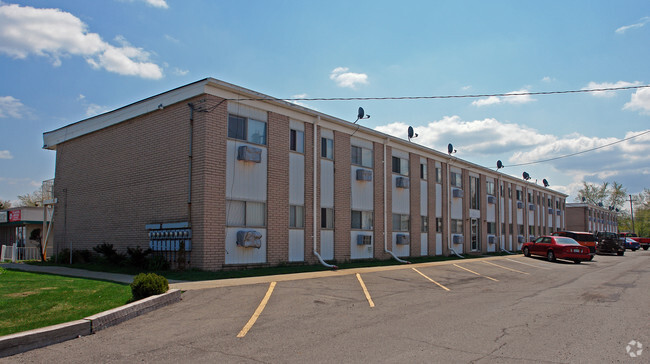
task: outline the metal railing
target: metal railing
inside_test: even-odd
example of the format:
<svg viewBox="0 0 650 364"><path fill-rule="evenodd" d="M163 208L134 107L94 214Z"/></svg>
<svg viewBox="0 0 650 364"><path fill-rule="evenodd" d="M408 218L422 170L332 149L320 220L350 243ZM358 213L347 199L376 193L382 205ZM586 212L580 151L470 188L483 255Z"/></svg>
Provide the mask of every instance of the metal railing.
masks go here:
<svg viewBox="0 0 650 364"><path fill-rule="evenodd" d="M0 253L0 262L9 261L13 262L27 260L41 260L41 255L37 247L19 247L15 244L12 245L2 245Z"/></svg>

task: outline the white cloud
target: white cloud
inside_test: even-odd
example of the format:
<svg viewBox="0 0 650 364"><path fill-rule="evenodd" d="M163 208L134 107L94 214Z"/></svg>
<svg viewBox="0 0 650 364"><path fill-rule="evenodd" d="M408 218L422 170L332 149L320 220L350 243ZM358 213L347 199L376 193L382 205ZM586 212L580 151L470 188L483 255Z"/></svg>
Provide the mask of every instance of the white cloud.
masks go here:
<svg viewBox="0 0 650 364"><path fill-rule="evenodd" d="M12 5L0 5L0 53L4 53L17 59L25 59L29 54L49 58L54 66L60 66L62 58L73 56L82 56L94 69L101 69L120 74L152 79L159 79L163 77L162 69L157 65L149 61L150 54L141 48L132 47L121 36L116 39L122 46L115 46L106 42L96 33L89 33L86 24L70 13L57 9L40 9L27 6Z"/></svg>
<svg viewBox="0 0 650 364"><path fill-rule="evenodd" d="M0 159L13 159L13 157L10 152L9 150L0 150Z"/></svg>
<svg viewBox="0 0 650 364"><path fill-rule="evenodd" d="M77 101L80 101L85 99L85 95L81 94L79 94L78 98L77 96Z"/></svg>
<svg viewBox="0 0 650 364"><path fill-rule="evenodd" d="M650 17L645 17L641 18L639 22L637 23L625 26L619 27L615 32L619 34L624 34L627 30L636 28L640 28L644 26L648 23L650 22Z"/></svg>
<svg viewBox="0 0 650 364"><path fill-rule="evenodd" d="M159 8L164 9L170 8L169 7L166 1L167 0L137 0L142 2L143 2L150 6ZM118 1L127 2L135 2L136 0L120 0Z"/></svg>
<svg viewBox="0 0 650 364"><path fill-rule="evenodd" d="M331 80L334 80L339 87L346 87L354 89L359 85L364 84L368 84L368 77L366 74L349 72L349 68L343 67L338 67L333 70L329 76Z"/></svg>
<svg viewBox="0 0 650 364"><path fill-rule="evenodd" d="M608 88L617 88L635 86L641 85L641 82L637 81L633 82L621 81L614 83L605 82L601 83L594 82L592 81L585 87L581 90L601 89ZM589 93L592 95L598 97L612 97L616 95L616 91L595 91Z"/></svg>
<svg viewBox="0 0 650 364"><path fill-rule="evenodd" d="M555 78L553 78L549 76L546 76L542 78L542 82L546 83L550 83L555 81Z"/></svg>
<svg viewBox="0 0 650 364"><path fill-rule="evenodd" d="M167 34L164 35L165 39L173 43L179 43L181 42L177 39Z"/></svg>
<svg viewBox="0 0 650 364"><path fill-rule="evenodd" d="M291 100L290 102L297 105L314 110L318 111L318 109L303 102L295 100ZM297 94L292 96L291 98L294 99L301 99L308 98L308 94L304 93L300 94Z"/></svg>
<svg viewBox="0 0 650 364"><path fill-rule="evenodd" d="M184 76L188 74L189 72L189 70L185 70L177 68L174 68L173 73L176 75L180 76Z"/></svg>
<svg viewBox="0 0 650 364"><path fill-rule="evenodd" d="M497 104L523 104L535 101L537 101L530 96L524 93L530 92L526 89L521 89L521 90L509 92L505 95L514 95L512 96L492 96L485 98L479 99L472 102L472 105L478 106L478 107Z"/></svg>
<svg viewBox="0 0 650 364"><path fill-rule="evenodd" d="M29 112L25 106L17 99L11 96L0 96L0 118L5 118L10 117L19 119L28 116Z"/></svg>
<svg viewBox="0 0 650 364"><path fill-rule="evenodd" d="M639 110L641 114L650 115L650 88L643 88L638 90L631 95L631 100L623 106L623 110L632 110L634 111Z"/></svg>
<svg viewBox="0 0 650 364"><path fill-rule="evenodd" d="M95 104L89 104L86 110L86 115L87 117L91 117L109 111L108 107Z"/></svg>

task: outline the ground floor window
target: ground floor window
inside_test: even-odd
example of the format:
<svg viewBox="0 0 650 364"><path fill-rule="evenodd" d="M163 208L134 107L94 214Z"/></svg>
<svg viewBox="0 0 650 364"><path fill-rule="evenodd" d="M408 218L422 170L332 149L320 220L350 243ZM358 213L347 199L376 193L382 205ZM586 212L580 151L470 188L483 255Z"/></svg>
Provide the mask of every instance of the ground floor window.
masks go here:
<svg viewBox="0 0 650 364"><path fill-rule="evenodd" d="M230 200L226 202L226 210L227 226L266 227L266 204L262 202L242 201Z"/></svg>
<svg viewBox="0 0 650 364"><path fill-rule="evenodd" d="M351 229L358 229L371 230L373 227L373 211L365 211L351 210Z"/></svg>

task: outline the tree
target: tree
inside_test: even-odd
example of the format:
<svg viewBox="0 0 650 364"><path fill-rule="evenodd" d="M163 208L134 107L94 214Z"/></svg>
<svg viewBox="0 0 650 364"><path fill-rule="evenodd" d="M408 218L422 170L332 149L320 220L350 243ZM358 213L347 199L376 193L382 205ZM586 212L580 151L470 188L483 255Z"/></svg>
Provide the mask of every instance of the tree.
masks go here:
<svg viewBox="0 0 650 364"><path fill-rule="evenodd" d="M577 202L583 202L607 208L611 206L614 208L622 209L625 203L627 195L627 190L619 183L615 181L611 184L608 182L604 182L600 185L589 183L583 181L583 187L578 192L576 199Z"/></svg>
<svg viewBox="0 0 650 364"><path fill-rule="evenodd" d="M25 195L18 195L19 202L19 206L31 207L35 207L42 206L42 191L39 189L30 194L30 193L29 193Z"/></svg>
<svg viewBox="0 0 650 364"><path fill-rule="evenodd" d="M0 210L5 209L7 209L11 207L11 202L7 200L0 200Z"/></svg>

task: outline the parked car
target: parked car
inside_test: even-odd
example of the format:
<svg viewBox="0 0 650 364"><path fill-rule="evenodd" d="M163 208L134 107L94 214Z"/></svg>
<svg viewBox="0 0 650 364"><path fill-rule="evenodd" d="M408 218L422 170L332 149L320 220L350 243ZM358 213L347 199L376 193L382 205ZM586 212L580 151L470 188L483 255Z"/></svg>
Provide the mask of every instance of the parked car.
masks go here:
<svg viewBox="0 0 650 364"><path fill-rule="evenodd" d="M633 239L628 237L629 238L625 238L625 248L634 251L640 249L640 243Z"/></svg>
<svg viewBox="0 0 650 364"><path fill-rule="evenodd" d="M618 234L611 232L599 232L596 236L597 238L596 253L600 254L605 253L614 253L620 256L623 256L625 251L625 246L624 239L620 238Z"/></svg>
<svg viewBox="0 0 650 364"><path fill-rule="evenodd" d="M567 231L559 231L551 234L554 236L560 236L567 237L571 238L575 240L581 245L586 246L589 250L592 259L595 254L596 250L595 249L597 240L594 234L589 232Z"/></svg>
<svg viewBox="0 0 650 364"><path fill-rule="evenodd" d="M587 247L581 245L575 240L571 238L558 236L542 236L531 242L523 243L522 250L525 256L529 257L533 255L545 256L550 261L554 261L557 259L562 259L571 260L577 264L583 261L589 261L592 257Z"/></svg>

